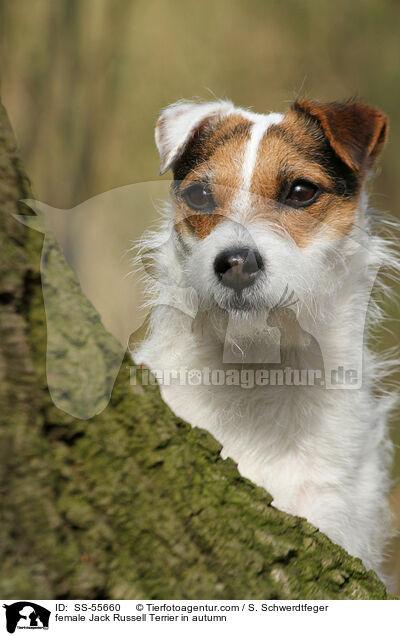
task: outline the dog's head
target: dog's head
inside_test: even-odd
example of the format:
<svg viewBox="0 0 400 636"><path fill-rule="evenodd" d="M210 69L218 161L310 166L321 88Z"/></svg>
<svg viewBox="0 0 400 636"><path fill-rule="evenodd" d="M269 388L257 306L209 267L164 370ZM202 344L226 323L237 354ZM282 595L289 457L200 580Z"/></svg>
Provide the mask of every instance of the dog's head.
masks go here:
<svg viewBox="0 0 400 636"><path fill-rule="evenodd" d="M354 102L323 104L298 100L286 114L273 113L261 115L235 107L228 101L210 103L178 102L164 111L156 125L156 142L161 158L161 174L172 168L174 177L172 192L175 230L179 241L187 285L195 288L202 306L209 307L215 304L229 311L247 313L276 305L285 289L293 290L299 300L314 296L317 289L329 293L329 286L337 282L333 263L338 252L342 260L355 229L362 226L360 201L363 183L385 143L387 132L387 117L377 109Z"/></svg>

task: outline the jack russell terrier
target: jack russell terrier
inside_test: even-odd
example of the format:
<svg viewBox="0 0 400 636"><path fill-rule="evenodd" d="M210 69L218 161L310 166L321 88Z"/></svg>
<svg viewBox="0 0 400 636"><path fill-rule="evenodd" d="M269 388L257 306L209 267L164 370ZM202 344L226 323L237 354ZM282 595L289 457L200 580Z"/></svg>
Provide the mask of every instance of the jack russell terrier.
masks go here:
<svg viewBox="0 0 400 636"><path fill-rule="evenodd" d="M299 100L285 113L256 114L226 101L203 103L182 101L167 107L157 122L155 136L161 159L160 175L172 168L171 203L167 204L161 227L142 238L141 253L152 260L152 276L148 276L151 317L145 340L132 351L135 363L145 365L159 377L162 397L179 418L209 431L222 445L221 455L237 461L239 473L270 492L275 507L306 519L382 576L384 548L391 531L388 497L392 451L387 421L396 398L378 385L390 364L367 348L366 335L382 313L370 294L379 267L397 268L395 251L390 241L377 233L377 215L368 206L365 183L387 139L388 118L376 108L354 102L325 104ZM168 371L168 380L162 382L161 374Z"/></svg>

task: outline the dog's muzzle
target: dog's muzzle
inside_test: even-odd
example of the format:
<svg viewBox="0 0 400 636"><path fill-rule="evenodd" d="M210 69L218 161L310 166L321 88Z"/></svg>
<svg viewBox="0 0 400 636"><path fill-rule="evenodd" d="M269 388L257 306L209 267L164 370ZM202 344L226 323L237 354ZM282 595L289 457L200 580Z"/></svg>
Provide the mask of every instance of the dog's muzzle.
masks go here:
<svg viewBox="0 0 400 636"><path fill-rule="evenodd" d="M254 284L264 266L262 258L258 251L250 248L238 248L234 249L229 249L225 250L218 255L214 262L214 270L220 282L225 286L233 289L236 291L240 291Z"/></svg>

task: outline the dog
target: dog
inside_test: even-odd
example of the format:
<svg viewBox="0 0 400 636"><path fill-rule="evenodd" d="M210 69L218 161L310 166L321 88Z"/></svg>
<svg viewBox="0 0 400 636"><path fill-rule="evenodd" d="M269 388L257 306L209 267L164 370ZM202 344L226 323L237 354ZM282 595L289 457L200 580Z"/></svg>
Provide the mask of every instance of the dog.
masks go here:
<svg viewBox="0 0 400 636"><path fill-rule="evenodd" d="M325 103L297 100L286 113L257 114L226 101L206 102L180 101L165 109L156 123L155 138L161 161L160 174L172 169L171 201L164 207L160 226L142 237L139 259L146 255L153 262L149 279L149 302L153 307L145 339L132 350L135 363L145 365L159 378L162 397L178 417L211 433L222 445L221 455L237 462L239 473L272 494L274 507L306 519L383 578L384 552L392 528L388 500L393 449L388 432L388 418L397 398L379 385L391 362L376 355L366 344L366 335L382 314L378 303L369 297L379 268L398 270L393 241L375 229L384 223L369 206L366 185L386 141L389 120L380 110L357 102ZM253 382L237 382L253 373ZM343 375L344 382L332 381Z"/></svg>

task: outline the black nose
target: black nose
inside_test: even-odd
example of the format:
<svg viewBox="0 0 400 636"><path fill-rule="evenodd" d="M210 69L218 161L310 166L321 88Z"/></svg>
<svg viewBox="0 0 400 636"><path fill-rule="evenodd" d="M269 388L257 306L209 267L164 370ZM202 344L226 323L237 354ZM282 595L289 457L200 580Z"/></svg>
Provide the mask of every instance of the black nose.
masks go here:
<svg viewBox="0 0 400 636"><path fill-rule="evenodd" d="M253 284L263 268L263 261L258 251L248 248L226 249L216 257L214 264L214 270L221 283L228 287L232 288L239 291Z"/></svg>

